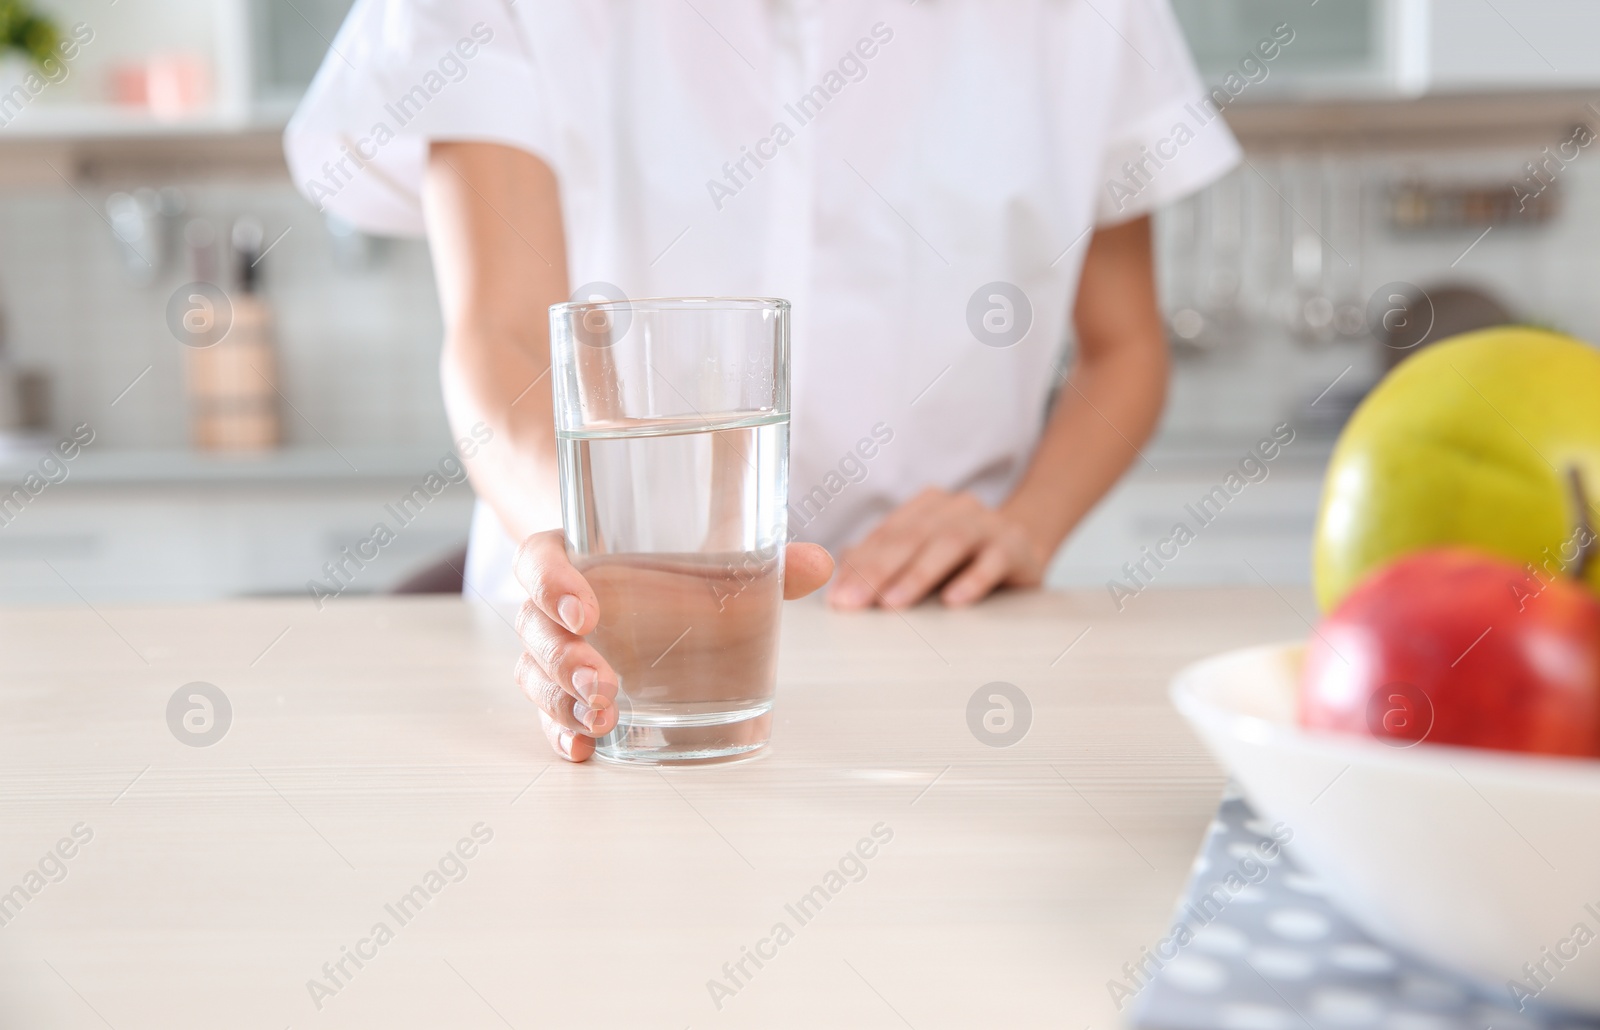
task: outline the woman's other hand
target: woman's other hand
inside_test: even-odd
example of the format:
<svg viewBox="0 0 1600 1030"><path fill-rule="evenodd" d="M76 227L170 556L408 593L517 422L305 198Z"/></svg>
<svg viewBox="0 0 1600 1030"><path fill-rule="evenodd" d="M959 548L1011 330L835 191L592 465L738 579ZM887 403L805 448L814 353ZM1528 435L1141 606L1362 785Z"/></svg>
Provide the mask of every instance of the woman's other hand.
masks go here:
<svg viewBox="0 0 1600 1030"><path fill-rule="evenodd" d="M941 601L952 607L974 603L1002 586L1033 587L1041 583L1049 555L1031 539L1024 526L1001 510L990 508L971 493L955 493L930 486L891 514L858 545L841 554L841 573L829 593L829 603L840 609L860 609L878 604L896 609L914 605L937 590Z"/></svg>

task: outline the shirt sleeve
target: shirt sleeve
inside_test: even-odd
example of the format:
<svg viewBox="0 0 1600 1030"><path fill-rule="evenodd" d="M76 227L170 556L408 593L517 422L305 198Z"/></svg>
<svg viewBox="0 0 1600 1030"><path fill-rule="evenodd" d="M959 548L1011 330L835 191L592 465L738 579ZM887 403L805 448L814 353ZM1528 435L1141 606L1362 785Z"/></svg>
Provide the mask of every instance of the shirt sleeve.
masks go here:
<svg viewBox="0 0 1600 1030"><path fill-rule="evenodd" d="M1117 49L1119 60L1113 81L1107 139L1100 168L1102 188L1097 205L1096 223L1104 226L1132 219L1201 189L1231 170L1241 159L1241 151L1213 98L1201 81L1168 0L1129 0L1107 26L1110 45Z"/></svg>
<svg viewBox="0 0 1600 1030"><path fill-rule="evenodd" d="M295 186L320 209L349 221L365 231L389 235L418 235L424 231L420 193L430 139L497 142L532 152L553 165L551 122L532 56L507 0L357 0L284 133L285 154Z"/></svg>

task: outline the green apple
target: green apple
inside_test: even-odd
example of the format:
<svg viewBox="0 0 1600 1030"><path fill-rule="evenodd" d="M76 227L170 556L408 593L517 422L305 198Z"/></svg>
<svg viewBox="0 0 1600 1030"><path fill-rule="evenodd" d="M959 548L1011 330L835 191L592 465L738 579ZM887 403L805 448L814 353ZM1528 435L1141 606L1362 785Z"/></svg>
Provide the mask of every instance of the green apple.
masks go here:
<svg viewBox="0 0 1600 1030"><path fill-rule="evenodd" d="M1534 567L1529 590L1562 573L1580 575L1591 589L1600 592L1597 532L1600 528L1600 351L1566 335L1522 326L1507 326L1470 333L1428 347L1399 364L1360 405L1341 435L1328 467L1313 545L1313 577L1322 610L1331 610L1365 574L1409 552L1442 545L1468 545Z"/></svg>

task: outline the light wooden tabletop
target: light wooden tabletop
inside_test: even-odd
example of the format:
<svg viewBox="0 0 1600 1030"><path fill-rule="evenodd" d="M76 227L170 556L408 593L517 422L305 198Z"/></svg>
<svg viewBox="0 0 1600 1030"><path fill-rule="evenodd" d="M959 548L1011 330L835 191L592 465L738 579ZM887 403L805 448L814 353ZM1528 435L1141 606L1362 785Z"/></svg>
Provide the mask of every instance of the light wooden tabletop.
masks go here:
<svg viewBox="0 0 1600 1030"><path fill-rule="evenodd" d="M1105 983L1161 936L1222 786L1221 776L1165 700L1166 681L1183 663L1223 649L1304 635L1313 608L1306 592L1266 589L1144 592L1118 613L1104 592L1008 595L965 612L834 614L812 599L786 607L774 744L763 758L733 765L667 771L556 763L508 674L518 646L502 612L457 599L336 599L319 613L306 601L0 611L0 893L0 1025L32 1028L611 1027L1114 1027L1120 1020ZM993 747L969 726L969 698L991 683L1012 683L1032 707L1025 737ZM169 698L195 681L215 685L232 718L220 741L168 725Z"/></svg>

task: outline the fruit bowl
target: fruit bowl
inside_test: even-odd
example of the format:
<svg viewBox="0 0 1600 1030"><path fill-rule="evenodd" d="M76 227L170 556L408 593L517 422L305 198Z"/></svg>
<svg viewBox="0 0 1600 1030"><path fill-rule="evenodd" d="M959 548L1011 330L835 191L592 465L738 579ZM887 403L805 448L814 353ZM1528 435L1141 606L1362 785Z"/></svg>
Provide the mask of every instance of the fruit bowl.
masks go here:
<svg viewBox="0 0 1600 1030"><path fill-rule="evenodd" d="M1475 978L1515 1009L1521 1001L1600 1014L1600 762L1371 739L1304 730L1295 720L1302 646L1277 645L1231 652L1193 664L1179 673L1170 687L1173 702L1267 823L1285 822L1293 833L1290 851L1326 885L1330 898L1377 938Z"/></svg>

